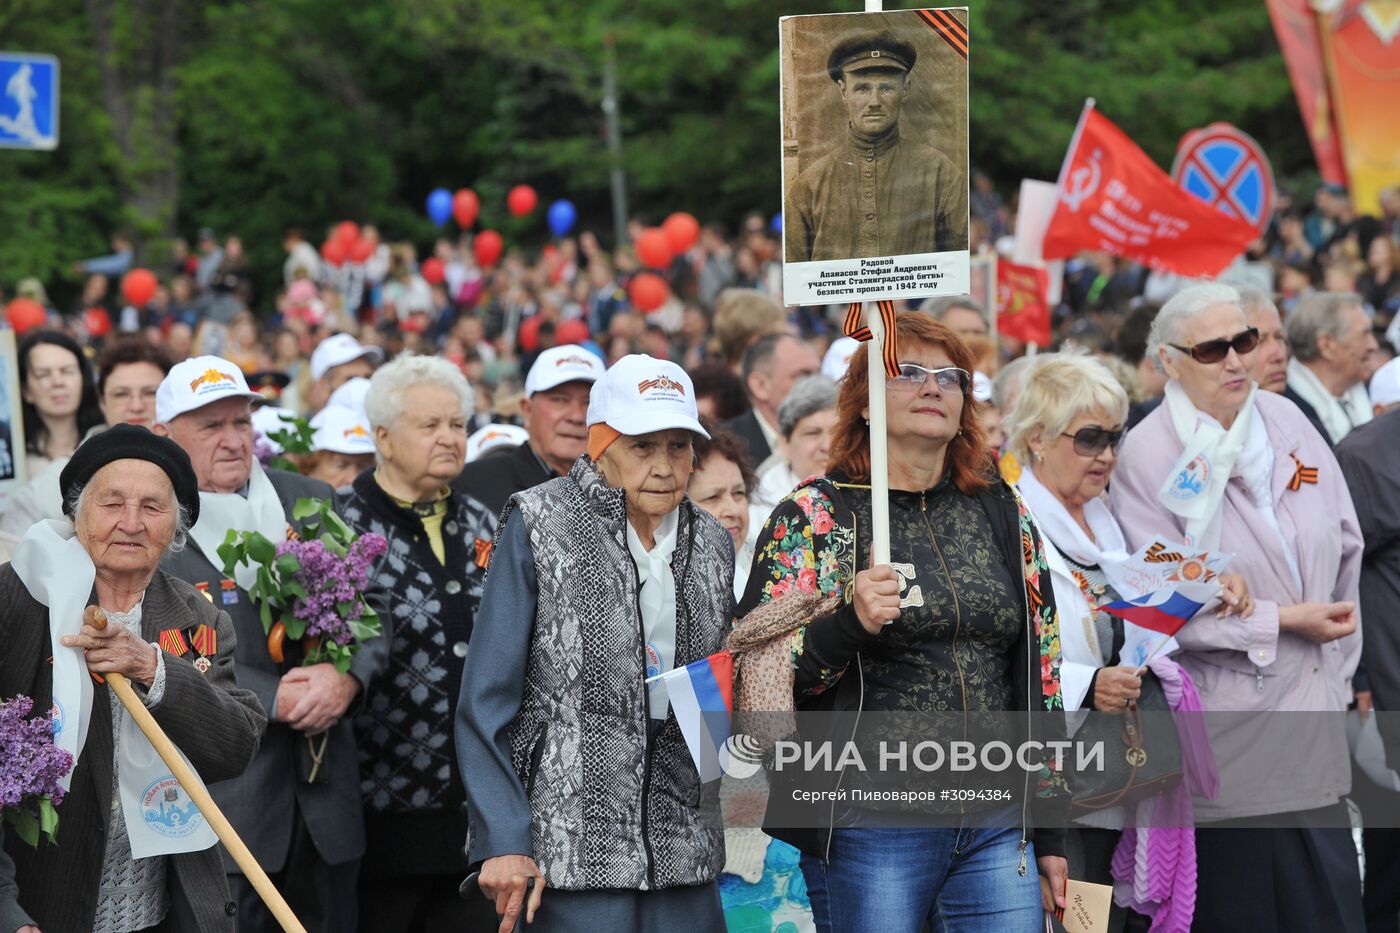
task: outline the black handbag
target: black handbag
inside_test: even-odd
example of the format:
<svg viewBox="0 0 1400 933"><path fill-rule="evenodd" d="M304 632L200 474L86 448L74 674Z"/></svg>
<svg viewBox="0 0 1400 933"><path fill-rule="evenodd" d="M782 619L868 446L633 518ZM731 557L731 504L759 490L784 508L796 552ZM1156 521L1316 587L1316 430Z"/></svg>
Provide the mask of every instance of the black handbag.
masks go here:
<svg viewBox="0 0 1400 933"><path fill-rule="evenodd" d="M1074 737L1076 744L1087 748L1100 741L1104 747L1103 770L1087 769L1075 773L1071 782L1073 793L1072 813L1082 815L1114 806L1131 806L1149 797L1174 789L1182 779L1182 750L1165 692L1155 674L1149 670L1143 673L1139 698L1123 711L1090 711Z"/></svg>

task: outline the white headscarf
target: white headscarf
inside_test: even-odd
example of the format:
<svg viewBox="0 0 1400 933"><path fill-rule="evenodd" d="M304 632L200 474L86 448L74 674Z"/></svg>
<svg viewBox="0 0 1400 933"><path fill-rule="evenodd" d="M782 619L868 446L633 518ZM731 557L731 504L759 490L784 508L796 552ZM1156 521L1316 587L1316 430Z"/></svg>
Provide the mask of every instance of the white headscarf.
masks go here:
<svg viewBox="0 0 1400 933"><path fill-rule="evenodd" d="M275 488L255 459L249 479L247 497L236 493L223 494L201 491L199 519L190 531L190 536L208 560L217 567L223 565L216 551L225 541L229 531L258 531L275 544L285 541L288 526L285 513ZM248 561L235 568L234 577L239 587L249 591L256 582L257 567Z"/></svg>
<svg viewBox="0 0 1400 933"><path fill-rule="evenodd" d="M1081 566L1107 568L1120 563L1130 556L1122 531L1107 505L1097 497L1084 505L1084 516L1094 535L1092 541L1057 497L1038 480L1034 468L1025 468L1016 486L1041 529L1059 551Z"/></svg>
<svg viewBox="0 0 1400 933"><path fill-rule="evenodd" d="M1165 400L1174 430L1184 446L1183 452L1168 474L1157 495L1160 503L1170 511L1186 520L1186 544L1209 549L1216 549L1220 542L1222 505L1228 481L1250 437L1254 413L1254 401L1257 385L1252 384L1248 395L1228 432L1213 418L1197 409L1177 380L1173 379L1165 386Z"/></svg>

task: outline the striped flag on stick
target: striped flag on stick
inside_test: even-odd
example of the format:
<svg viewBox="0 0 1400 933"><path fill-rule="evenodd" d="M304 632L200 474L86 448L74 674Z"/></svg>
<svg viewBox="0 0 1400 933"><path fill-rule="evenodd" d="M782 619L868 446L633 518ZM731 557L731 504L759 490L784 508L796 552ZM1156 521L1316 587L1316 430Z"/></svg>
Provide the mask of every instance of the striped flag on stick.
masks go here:
<svg viewBox="0 0 1400 933"><path fill-rule="evenodd" d="M1130 600L1119 599L1102 605L1102 610L1140 626L1170 636L1175 635L1205 604L1219 595L1219 586L1214 583L1182 583L1174 587L1166 587Z"/></svg>
<svg viewBox="0 0 1400 933"><path fill-rule="evenodd" d="M733 661L730 651L726 650L648 679L648 682L658 680L665 683L670 702L702 782L708 782L721 777L719 754L729 737L729 727L732 704Z"/></svg>

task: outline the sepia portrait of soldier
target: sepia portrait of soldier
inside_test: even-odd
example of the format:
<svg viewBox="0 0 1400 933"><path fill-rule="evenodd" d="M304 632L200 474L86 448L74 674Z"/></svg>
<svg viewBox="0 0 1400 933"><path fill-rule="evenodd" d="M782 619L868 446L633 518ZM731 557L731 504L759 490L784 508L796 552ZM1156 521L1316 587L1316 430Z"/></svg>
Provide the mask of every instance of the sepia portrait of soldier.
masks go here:
<svg viewBox="0 0 1400 933"><path fill-rule="evenodd" d="M786 261L790 263L964 250L968 249L968 198L965 137L954 142L953 158L923 141L920 134L901 135L901 113L925 88L916 77L920 57L914 43L887 29L846 35L833 44L825 62L830 91L843 103L847 124L837 139L826 133L827 152L797 172L795 182L789 175L784 214ZM802 111L804 149L817 143L806 130L815 126L808 111Z"/></svg>

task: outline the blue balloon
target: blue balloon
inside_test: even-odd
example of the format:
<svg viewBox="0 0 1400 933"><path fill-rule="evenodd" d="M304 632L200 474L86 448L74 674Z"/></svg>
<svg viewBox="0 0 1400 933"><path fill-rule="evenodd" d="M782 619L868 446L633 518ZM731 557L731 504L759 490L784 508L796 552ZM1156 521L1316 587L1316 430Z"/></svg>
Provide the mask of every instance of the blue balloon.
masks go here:
<svg viewBox="0 0 1400 933"><path fill-rule="evenodd" d="M770 229L775 234L781 234L783 229L783 216L782 212L774 214L770 222Z"/></svg>
<svg viewBox="0 0 1400 933"><path fill-rule="evenodd" d="M547 210L547 224L555 237L563 237L571 230L576 220L576 209L572 202L566 199L560 199L553 202Z"/></svg>
<svg viewBox="0 0 1400 933"><path fill-rule="evenodd" d="M427 214L436 226L441 227L445 225L452 215L453 197L451 192L444 188L438 188L429 193L427 200Z"/></svg>

